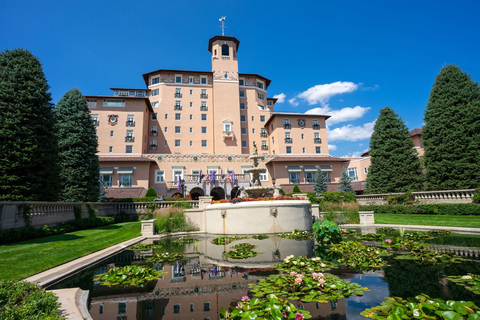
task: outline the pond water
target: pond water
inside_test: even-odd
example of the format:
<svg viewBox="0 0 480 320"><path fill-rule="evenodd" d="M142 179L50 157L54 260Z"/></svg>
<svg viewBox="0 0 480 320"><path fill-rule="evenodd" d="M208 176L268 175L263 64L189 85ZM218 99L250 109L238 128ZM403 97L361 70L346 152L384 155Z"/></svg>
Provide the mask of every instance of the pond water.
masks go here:
<svg viewBox="0 0 480 320"><path fill-rule="evenodd" d="M117 320L164 319L219 319L219 311L223 307L235 306L242 296L250 295L248 285L277 272L272 266L279 263L289 255L314 257L315 245L313 240L299 241L272 236L265 240L247 239L238 240L228 245L216 245L211 242L213 235L196 236L199 242L181 245L173 242L170 238L154 242L158 245L152 251L134 251L126 250L99 263L48 288L53 289L77 287L90 291L90 313L94 320L113 319ZM471 261L446 266L440 265L424 265L408 260L398 260L388 257L389 266L373 271L356 271L343 268L328 271L343 279L357 283L372 290L361 296L355 296L329 303L308 303L294 302L297 306L310 312L313 319L366 319L359 314L364 310L380 304L388 296L412 297L424 292L433 298L474 301L480 307L480 295L476 295L462 287L446 280L446 276L480 272L480 265L478 257L470 257ZM143 288L114 288L101 285L93 280L94 275L104 273L113 266L149 264L158 270L163 270L167 272L163 278ZM480 236L452 235L431 240L436 245L461 246L463 251L472 254L480 245ZM248 242L258 247L253 250L262 253L254 257L238 260L224 257L223 253L229 250L235 244ZM145 259L155 253L176 252L185 254L185 261L165 264L157 263L147 263Z"/></svg>

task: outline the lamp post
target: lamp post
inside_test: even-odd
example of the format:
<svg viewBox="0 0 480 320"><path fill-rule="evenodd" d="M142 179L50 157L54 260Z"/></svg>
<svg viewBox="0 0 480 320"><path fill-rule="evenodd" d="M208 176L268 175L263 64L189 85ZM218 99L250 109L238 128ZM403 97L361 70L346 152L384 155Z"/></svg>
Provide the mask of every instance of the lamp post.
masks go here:
<svg viewBox="0 0 480 320"><path fill-rule="evenodd" d="M274 177L272 177L272 182L273 186L275 186L276 180L276 178Z"/></svg>
<svg viewBox="0 0 480 320"><path fill-rule="evenodd" d="M181 181L181 187L180 185L182 192L182 197L185 198L185 188L186 188L185 184L185 180L183 178Z"/></svg>

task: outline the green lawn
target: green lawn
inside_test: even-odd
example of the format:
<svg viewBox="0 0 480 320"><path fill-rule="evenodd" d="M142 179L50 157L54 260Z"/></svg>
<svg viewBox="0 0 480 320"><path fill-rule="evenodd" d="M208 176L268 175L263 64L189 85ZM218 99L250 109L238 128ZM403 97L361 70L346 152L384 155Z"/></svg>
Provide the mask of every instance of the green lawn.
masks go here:
<svg viewBox="0 0 480 320"><path fill-rule="evenodd" d="M116 224L54 236L21 242L9 245L0 246L0 279L22 279L69 261L141 235L141 222L129 222Z"/></svg>
<svg viewBox="0 0 480 320"><path fill-rule="evenodd" d="M449 215L430 215L410 214L412 215L404 214L374 214L375 222L377 224L387 224L410 225L444 226L457 227L461 227L480 228L480 216L471 216Z"/></svg>

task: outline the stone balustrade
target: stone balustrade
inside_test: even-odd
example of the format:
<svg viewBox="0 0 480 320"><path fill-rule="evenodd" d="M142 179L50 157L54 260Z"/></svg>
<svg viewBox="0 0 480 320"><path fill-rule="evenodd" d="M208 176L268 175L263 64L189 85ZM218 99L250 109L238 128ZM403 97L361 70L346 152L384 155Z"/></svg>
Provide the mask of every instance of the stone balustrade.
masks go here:
<svg viewBox="0 0 480 320"><path fill-rule="evenodd" d="M91 205L95 211L95 216L115 216L119 214L123 211L127 214L144 214L147 210L147 206L153 204L150 202L145 202L129 203L125 202L111 203L92 203L58 202L42 202L31 201L27 202L0 202L0 231L15 228L20 228L25 226L24 210L28 210L27 217L33 227L41 227L44 225L54 225L75 219L74 210L75 205L81 207L82 218L88 217L88 211L87 206ZM154 202L156 208L159 209L167 208L177 203L176 201L162 201L160 202ZM190 200L185 202L190 204L192 208L197 209L199 205L198 201Z"/></svg>
<svg viewBox="0 0 480 320"><path fill-rule="evenodd" d="M412 194L414 201L424 204L445 203L471 203L475 189L465 189L461 190L450 190L432 191L412 192ZM392 196L406 194L404 193L390 193L386 194L382 194L360 195L357 196L357 202L359 205L380 204L388 204L387 197Z"/></svg>

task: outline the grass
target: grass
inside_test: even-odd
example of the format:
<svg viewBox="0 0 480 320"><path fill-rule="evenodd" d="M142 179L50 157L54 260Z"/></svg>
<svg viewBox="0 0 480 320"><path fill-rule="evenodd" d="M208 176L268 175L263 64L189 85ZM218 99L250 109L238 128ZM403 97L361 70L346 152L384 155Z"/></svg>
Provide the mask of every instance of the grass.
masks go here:
<svg viewBox="0 0 480 320"><path fill-rule="evenodd" d="M439 226L459 227L480 228L480 216L472 216L450 215L431 215L409 214L374 214L375 222L377 224L386 224L409 225L416 225Z"/></svg>
<svg viewBox="0 0 480 320"><path fill-rule="evenodd" d="M109 225L97 228L37 239L6 245L0 246L0 279L23 279L30 276L64 263L116 244L141 235L141 222L129 222Z"/></svg>

